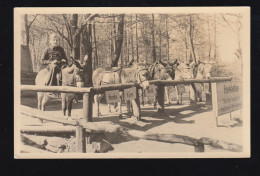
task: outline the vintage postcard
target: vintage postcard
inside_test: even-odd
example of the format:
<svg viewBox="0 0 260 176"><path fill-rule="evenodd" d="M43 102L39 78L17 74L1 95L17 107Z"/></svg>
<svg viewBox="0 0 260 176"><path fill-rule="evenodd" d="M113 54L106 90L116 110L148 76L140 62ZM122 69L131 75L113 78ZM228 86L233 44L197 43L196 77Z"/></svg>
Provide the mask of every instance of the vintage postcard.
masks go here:
<svg viewBox="0 0 260 176"><path fill-rule="evenodd" d="M250 143L250 7L158 7L154 8L144 7L131 7L60 8L56 7L38 8L14 8L14 136L14 158L20 159L41 158L228 158L247 158L251 157Z"/></svg>

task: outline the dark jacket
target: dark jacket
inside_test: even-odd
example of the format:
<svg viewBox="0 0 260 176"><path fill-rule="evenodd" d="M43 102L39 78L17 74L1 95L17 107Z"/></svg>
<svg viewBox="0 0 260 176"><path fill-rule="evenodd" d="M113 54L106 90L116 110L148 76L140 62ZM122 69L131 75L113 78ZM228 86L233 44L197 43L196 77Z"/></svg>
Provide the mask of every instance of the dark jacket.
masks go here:
<svg viewBox="0 0 260 176"><path fill-rule="evenodd" d="M59 62L63 59L66 60L66 64L68 64L68 60L65 53L63 48L59 46L54 46L56 47L49 47L45 49L42 59L42 64L45 65L49 64L50 63L55 60L58 60L57 64L59 67L61 63Z"/></svg>

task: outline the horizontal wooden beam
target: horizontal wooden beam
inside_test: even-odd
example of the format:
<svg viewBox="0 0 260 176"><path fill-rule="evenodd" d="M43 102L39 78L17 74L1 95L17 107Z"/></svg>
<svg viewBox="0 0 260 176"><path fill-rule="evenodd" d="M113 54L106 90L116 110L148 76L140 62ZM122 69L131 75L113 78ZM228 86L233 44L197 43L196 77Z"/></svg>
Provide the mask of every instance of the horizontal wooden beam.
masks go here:
<svg viewBox="0 0 260 176"><path fill-rule="evenodd" d="M151 84L156 84L154 85L163 84L167 86L172 86L178 84L184 84L201 83L208 83L223 82L230 81L233 79L230 77L211 77L213 78L205 79L191 79L175 80L153 80L148 82Z"/></svg>
<svg viewBox="0 0 260 176"><path fill-rule="evenodd" d="M118 90L123 91L125 89L133 87L141 88L140 86L134 83L129 83L125 84L114 84L104 85L96 87L93 88L94 95L95 94L100 94L106 92L104 91L114 90Z"/></svg>
<svg viewBox="0 0 260 176"><path fill-rule="evenodd" d="M20 87L22 91L29 91L48 92L52 92L71 93L87 93L91 91L92 88L94 93L95 94L100 94L110 90L122 90L128 88L130 88L136 86L137 88L141 88L140 86L135 83L128 83L126 84L114 84L104 85L97 87L87 87L81 88L66 86L45 86L25 85L21 85ZM193 79L173 80L152 80L148 82L151 84L156 84L154 85L162 84L168 86L172 86L178 84L182 84L203 83L208 83L221 82L230 81L233 79L230 77L213 77L209 79Z"/></svg>
<svg viewBox="0 0 260 176"><path fill-rule="evenodd" d="M22 126L20 130L23 133L62 133L62 134L67 133L74 134L72 133L76 134L75 133L76 128L73 126Z"/></svg>
<svg viewBox="0 0 260 176"><path fill-rule="evenodd" d="M87 87L82 88L67 86L44 86L28 85L21 85L20 87L21 91L29 91L46 92L52 92L69 93L83 93L90 92L91 88Z"/></svg>

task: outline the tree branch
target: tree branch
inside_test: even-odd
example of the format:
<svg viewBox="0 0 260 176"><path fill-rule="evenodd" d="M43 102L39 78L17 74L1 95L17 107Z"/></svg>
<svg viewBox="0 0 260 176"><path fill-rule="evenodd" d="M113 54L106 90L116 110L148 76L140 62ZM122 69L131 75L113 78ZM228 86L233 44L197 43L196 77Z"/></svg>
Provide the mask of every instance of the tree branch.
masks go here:
<svg viewBox="0 0 260 176"><path fill-rule="evenodd" d="M35 16L28 26L29 30L32 24L35 20L38 15L37 13Z"/></svg>
<svg viewBox="0 0 260 176"><path fill-rule="evenodd" d="M84 24L82 24L80 28L78 28L74 35L75 36L79 35L85 28L88 24L88 23L94 19L96 17L100 15L98 14L92 14L94 15L90 15L85 21L84 19Z"/></svg>
<svg viewBox="0 0 260 176"><path fill-rule="evenodd" d="M57 33L67 41L70 47L72 46L71 43L68 38L64 36L65 35L61 33L55 23L51 21L51 22L55 28Z"/></svg>
<svg viewBox="0 0 260 176"><path fill-rule="evenodd" d="M62 15L65 23L66 29L68 33L68 37L71 44L72 42L72 34L70 26L68 22L68 20L65 14Z"/></svg>
<svg viewBox="0 0 260 176"><path fill-rule="evenodd" d="M223 18L223 19L228 25L230 27L232 31L236 33L232 26L231 25L223 15L220 16Z"/></svg>

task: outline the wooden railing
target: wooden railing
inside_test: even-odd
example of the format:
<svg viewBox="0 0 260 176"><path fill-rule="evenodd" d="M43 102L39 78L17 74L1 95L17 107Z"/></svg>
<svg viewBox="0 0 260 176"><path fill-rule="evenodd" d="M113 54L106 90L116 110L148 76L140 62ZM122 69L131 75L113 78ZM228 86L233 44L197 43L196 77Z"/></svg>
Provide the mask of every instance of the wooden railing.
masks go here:
<svg viewBox="0 0 260 176"><path fill-rule="evenodd" d="M127 84L119 84L107 85L96 87L90 87L80 88L65 86L67 87L59 86L43 86L25 85L21 85L21 91L28 91L49 92L71 93L83 93L83 119L87 122L91 122L92 120L92 105L93 97L96 94L101 94L109 90L119 90L121 91L127 88L134 87L138 88L137 89L141 88L141 87L134 83L129 83ZM179 84L205 83L223 82L227 81L231 81L232 77L224 77L220 78L200 79L196 79L174 80L153 80L148 82L151 84L157 85L158 89L157 90L160 95L164 95L164 86L173 86ZM164 96L159 96L158 99L158 111L164 112ZM137 95L136 102L137 100L137 105L140 106L139 99L138 91L137 90Z"/></svg>
<svg viewBox="0 0 260 176"><path fill-rule="evenodd" d="M33 110L28 109L22 111L23 114L28 115L35 118L39 118L43 120L53 121L64 124L69 125L76 126L75 130L77 138L77 152L85 152L85 147L84 147L86 131L87 129L89 130L109 132L115 132L126 133L131 135L137 137L150 140L156 140L167 142L176 142L194 146L196 151L204 151L204 144L209 140L203 139L204 142L201 140L179 135L170 135L160 134L163 136L159 136L155 134L147 134L143 132L132 130L117 126L116 130L107 126L104 128L96 123L87 123L92 122L92 118L93 96L96 94L101 94L109 90L119 90L121 91L127 88L134 87L138 88L136 89L142 88L136 84L132 83L122 84L106 85L98 87L92 87L80 88L70 87L48 86L44 86L22 85L20 87L21 91L51 92L70 93L83 93L83 121L75 121L75 122L64 120L60 120L53 118L49 118L45 116L40 116ZM199 79L179 80L157 80L149 81L150 85L151 84L157 85L158 89L156 90L162 95L164 95L164 86L173 86L179 84L205 83L211 83L220 82L231 81L231 77L223 77L221 78ZM159 110L164 111L164 96L158 96L158 105ZM230 144L224 144L232 148L231 151L240 151L242 147ZM22 130L26 131L31 130L36 130L27 128ZM138 90L136 100L139 102ZM67 131L71 132L72 128L67 129ZM139 105L139 111L140 109L140 103L136 103ZM111 122L109 125L115 126ZM233 150L232 146L236 146L234 148ZM65 128L60 131L65 130ZM40 131L40 129L37 130Z"/></svg>

